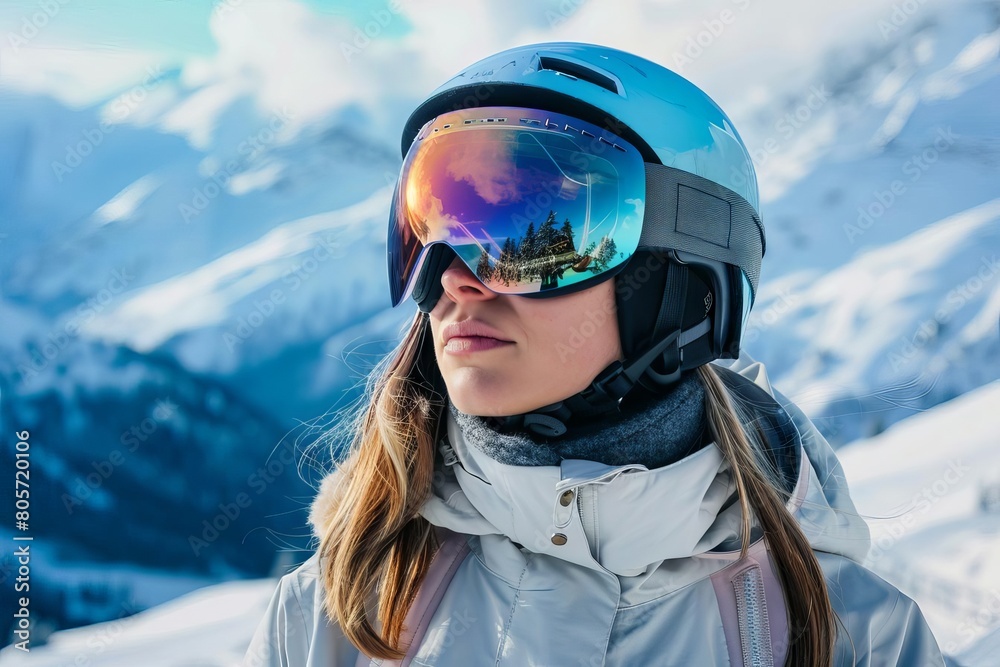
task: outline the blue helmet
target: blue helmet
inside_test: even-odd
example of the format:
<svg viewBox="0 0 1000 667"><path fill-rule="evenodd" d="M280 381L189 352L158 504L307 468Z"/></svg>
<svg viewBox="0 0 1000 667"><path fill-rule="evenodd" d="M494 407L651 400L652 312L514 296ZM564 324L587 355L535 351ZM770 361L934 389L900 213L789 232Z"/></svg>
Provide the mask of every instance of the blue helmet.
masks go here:
<svg viewBox="0 0 1000 667"><path fill-rule="evenodd" d="M625 361L609 365L585 391L526 416L511 417L507 422L553 436L561 435L573 414L593 413L616 403L637 384L658 392L678 379L682 372L718 358L737 358L748 315L755 298L765 243L755 171L747 148L727 115L706 93L676 72L630 53L604 46L572 42L551 42L514 47L473 63L433 91L410 115L404 126L401 147L404 158L422 126L444 112L474 107L499 106L526 107L564 114L607 128L639 149L646 167L647 204L638 251L615 272L617 316ZM450 261L429 262L414 293L425 312L440 298L440 274Z"/></svg>

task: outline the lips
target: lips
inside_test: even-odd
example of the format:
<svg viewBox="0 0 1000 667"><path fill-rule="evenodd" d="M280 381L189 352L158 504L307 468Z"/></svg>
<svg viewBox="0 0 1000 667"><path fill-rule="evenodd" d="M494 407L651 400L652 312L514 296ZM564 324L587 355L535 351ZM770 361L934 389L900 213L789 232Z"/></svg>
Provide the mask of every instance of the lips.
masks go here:
<svg viewBox="0 0 1000 667"><path fill-rule="evenodd" d="M514 342L504 341L488 337L478 336L461 337L463 336L454 336L444 345L444 352L453 355L464 355L514 345Z"/></svg>
<svg viewBox="0 0 1000 667"><path fill-rule="evenodd" d="M442 336L446 345L452 338L468 338L477 337L510 343L514 342L509 339L500 331L481 321L472 319L467 319L462 321L449 324L442 331Z"/></svg>

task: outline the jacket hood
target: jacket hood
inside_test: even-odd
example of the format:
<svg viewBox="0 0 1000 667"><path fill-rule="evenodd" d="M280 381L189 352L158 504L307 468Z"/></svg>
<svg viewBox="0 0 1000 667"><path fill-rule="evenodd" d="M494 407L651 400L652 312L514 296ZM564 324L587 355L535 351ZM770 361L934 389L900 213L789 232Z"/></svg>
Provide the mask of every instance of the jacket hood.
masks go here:
<svg viewBox="0 0 1000 667"><path fill-rule="evenodd" d="M464 534L505 538L533 552L543 553L590 568L609 571L622 576L636 576L665 561L696 556L726 555L738 549L740 512L728 463L713 443L672 464L650 470L640 463L613 466L580 459L565 459L557 466L522 466L501 464L468 443L448 406L447 439L437 457L432 494L419 512L433 524ZM814 549L862 561L870 548L869 529L854 507L843 471L830 445L798 407L771 387L764 365L743 354L736 360L719 360L712 362L739 373L770 393L792 418L803 444L798 476L789 506ZM328 515L336 485L337 470L324 478L308 518L317 537ZM579 512L583 521L570 521L573 512Z"/></svg>

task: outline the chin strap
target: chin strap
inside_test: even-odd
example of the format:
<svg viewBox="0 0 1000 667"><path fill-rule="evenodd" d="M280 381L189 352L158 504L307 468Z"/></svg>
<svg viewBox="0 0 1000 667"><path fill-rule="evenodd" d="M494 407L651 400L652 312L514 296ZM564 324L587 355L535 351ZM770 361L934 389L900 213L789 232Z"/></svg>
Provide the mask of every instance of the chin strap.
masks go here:
<svg viewBox="0 0 1000 667"><path fill-rule="evenodd" d="M667 272L659 311L652 330L650 339L654 341L668 334L682 331L688 288L689 271L678 263L675 254L667 266ZM678 339L677 344L669 346L663 350L661 367L666 368L665 373L658 372L654 366L660 358L654 357L649 363L645 373L640 374L637 381L650 391L656 393L661 392L679 378L682 362L681 348L691 340L706 332L709 324L706 320L695 327L703 325L707 327L692 338L685 340Z"/></svg>
<svg viewBox="0 0 1000 667"><path fill-rule="evenodd" d="M634 359L623 364L619 359L613 362L602 371L586 389L570 397L523 414L501 417L487 417L486 421L503 432L520 429L527 430L546 437L558 437L567 433L572 422L618 410L620 402L633 388L650 365L667 350L672 350L678 362L675 368L665 374L657 373L657 383L665 386L679 379L681 374L679 348L710 330L710 319L706 318L696 325L682 332L678 329L650 347Z"/></svg>

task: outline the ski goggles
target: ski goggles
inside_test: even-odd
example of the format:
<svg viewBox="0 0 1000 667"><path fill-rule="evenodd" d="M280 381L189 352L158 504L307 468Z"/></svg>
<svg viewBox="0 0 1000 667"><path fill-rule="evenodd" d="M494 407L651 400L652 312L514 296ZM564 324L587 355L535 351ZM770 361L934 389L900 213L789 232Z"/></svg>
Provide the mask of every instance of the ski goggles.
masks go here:
<svg viewBox="0 0 1000 667"><path fill-rule="evenodd" d="M432 252L436 246L449 246L486 288L497 293L541 298L586 288L619 272L636 251L642 230L646 185L644 161L639 151L626 140L593 124L563 114L519 107L480 107L444 113L424 124L406 154L391 202L387 247L389 283L393 307L410 297L432 254L436 257L427 273L439 275L453 260L451 253Z"/></svg>

